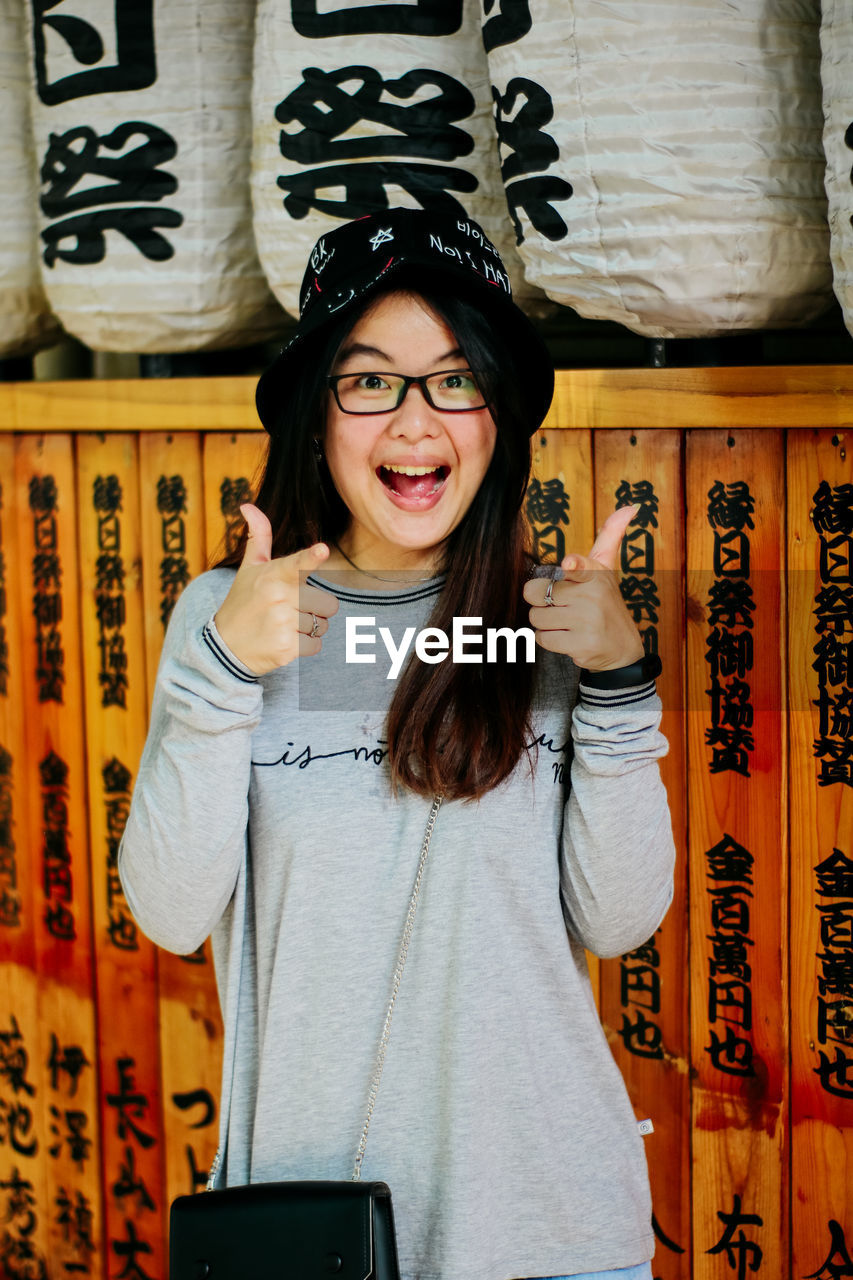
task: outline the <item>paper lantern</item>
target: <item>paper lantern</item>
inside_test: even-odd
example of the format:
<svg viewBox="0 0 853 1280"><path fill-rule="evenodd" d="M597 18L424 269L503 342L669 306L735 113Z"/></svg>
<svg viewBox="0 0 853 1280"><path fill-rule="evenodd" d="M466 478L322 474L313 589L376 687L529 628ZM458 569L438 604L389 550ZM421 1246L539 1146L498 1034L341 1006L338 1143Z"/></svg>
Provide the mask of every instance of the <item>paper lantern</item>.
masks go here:
<svg viewBox="0 0 853 1280"><path fill-rule="evenodd" d="M254 6L250 0L207 0L157 5L150 2L61 2L34 6L32 34L36 75L33 119L41 186L43 280L51 305L67 329L92 348L111 351L174 352L249 344L279 331L283 317L263 278L252 238L248 182L249 164L251 45Z"/></svg>
<svg viewBox="0 0 853 1280"><path fill-rule="evenodd" d="M831 303L821 135L822 126L815 5L804 0L780 0L768 8L737 0L659 0L517 0L492 13L493 0L485 0L483 32L496 99L504 178L528 279L587 317L617 321L639 333L656 337L707 336L745 329L802 325Z"/></svg>
<svg viewBox="0 0 853 1280"><path fill-rule="evenodd" d="M14 0L0 0L0 22L4 35L0 48L0 117L4 123L0 147L0 171L4 175L0 190L0 225L4 229L0 244L0 358L27 355L50 343L60 334L59 325L50 312L41 282L35 226L37 206L35 163L30 142L30 107L28 65L23 7Z"/></svg>
<svg viewBox="0 0 853 1280"><path fill-rule="evenodd" d="M287 310L297 314L299 287L310 249L322 233L341 221L393 206L435 209L478 221L499 250L509 271L517 302L536 315L551 309L542 294L525 283L501 182L488 71L481 39L478 0L418 0L414 3L345 4L332 10L314 0L259 0L253 90L253 143L252 186L257 247L271 287Z"/></svg>
<svg viewBox="0 0 853 1280"><path fill-rule="evenodd" d="M853 14L848 6L833 0L824 0L821 31L823 97L825 114L824 145L826 160L826 189L829 208L830 252L834 281L834 290L842 309L846 326L853 334L853 171Z"/></svg>

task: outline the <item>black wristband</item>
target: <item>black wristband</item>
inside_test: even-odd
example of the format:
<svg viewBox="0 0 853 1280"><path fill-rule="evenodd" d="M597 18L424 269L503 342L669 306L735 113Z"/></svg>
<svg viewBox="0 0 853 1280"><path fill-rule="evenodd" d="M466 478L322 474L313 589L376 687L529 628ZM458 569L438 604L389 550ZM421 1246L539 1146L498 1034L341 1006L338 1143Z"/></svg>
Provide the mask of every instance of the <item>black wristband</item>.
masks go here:
<svg viewBox="0 0 853 1280"><path fill-rule="evenodd" d="M661 658L656 654L647 654L634 663L618 668L595 671L582 669L580 673L580 683L589 687L604 690L616 690L644 684L660 675L662 668Z"/></svg>

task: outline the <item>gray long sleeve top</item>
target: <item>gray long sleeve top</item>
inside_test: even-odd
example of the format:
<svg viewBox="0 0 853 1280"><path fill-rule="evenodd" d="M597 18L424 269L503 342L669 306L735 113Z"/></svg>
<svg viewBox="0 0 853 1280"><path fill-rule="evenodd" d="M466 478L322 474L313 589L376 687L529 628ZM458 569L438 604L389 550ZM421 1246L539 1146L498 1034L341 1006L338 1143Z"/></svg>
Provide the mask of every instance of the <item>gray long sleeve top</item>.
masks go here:
<svg viewBox="0 0 853 1280"><path fill-rule="evenodd" d="M656 761L667 748L658 730L660 705L653 685L607 693L578 687L574 664L538 649L532 763L523 757L512 776L478 802L446 802L438 814L362 1174L391 1184L405 1280L500 1280L626 1267L651 1258L650 1197L641 1138L624 1086L598 1022L583 949L613 957L651 937L671 900L674 851L668 809ZM164 647L150 725L118 864L127 901L146 934L166 949L188 954L211 933L225 1028L222 1116L227 1184L288 1178L349 1178L365 1115L367 1093L430 802L409 792L391 795L383 735L384 713L393 687L381 641L373 668L344 663L345 619L369 616L399 639L405 626L425 627L442 581L374 594L312 581L335 592L341 604L320 653L256 679L225 646L212 621L234 573L215 569L192 582L175 609Z"/></svg>

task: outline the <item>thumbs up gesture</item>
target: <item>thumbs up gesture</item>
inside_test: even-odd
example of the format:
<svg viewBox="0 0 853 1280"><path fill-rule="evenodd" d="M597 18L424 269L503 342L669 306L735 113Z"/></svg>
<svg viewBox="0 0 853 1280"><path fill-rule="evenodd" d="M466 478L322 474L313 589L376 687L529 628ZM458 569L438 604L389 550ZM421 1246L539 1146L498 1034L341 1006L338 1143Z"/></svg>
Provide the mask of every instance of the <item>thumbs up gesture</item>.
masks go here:
<svg viewBox="0 0 853 1280"><path fill-rule="evenodd" d="M644 649L641 636L622 598L616 573L620 545L626 529L636 514L638 507L620 508L610 515L602 527L588 555L568 554L561 563L562 577L553 582L550 604L546 597L550 579L540 577L527 581L523 596L530 605L530 624L536 630L536 642L548 650L569 655L578 666L590 670L615 669L632 663L643 657Z"/></svg>
<svg viewBox="0 0 853 1280"><path fill-rule="evenodd" d="M248 527L248 539L245 553L228 594L215 616L216 629L232 653L258 676L292 662L298 656L314 655L320 651L322 638L328 629L328 621L338 610L338 601L332 593L300 584L300 575L316 569L331 553L323 542L283 557L271 558L272 530L267 516L251 503L240 508Z"/></svg>

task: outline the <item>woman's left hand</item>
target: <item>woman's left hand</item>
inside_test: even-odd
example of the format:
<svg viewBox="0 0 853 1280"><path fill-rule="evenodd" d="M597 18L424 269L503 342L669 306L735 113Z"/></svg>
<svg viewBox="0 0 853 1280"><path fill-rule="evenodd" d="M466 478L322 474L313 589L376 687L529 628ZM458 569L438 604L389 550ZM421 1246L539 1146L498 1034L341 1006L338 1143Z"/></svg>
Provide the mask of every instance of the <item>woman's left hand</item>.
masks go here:
<svg viewBox="0 0 853 1280"><path fill-rule="evenodd" d="M530 622L536 633L536 642L545 649L570 656L579 667L591 670L613 669L631 664L643 657L644 647L639 631L623 600L616 572L621 542L627 527L636 514L638 507L624 507L613 512L604 523L588 555L568 554L561 563L562 579L554 581L551 606L545 600L550 579L542 577L529 580L524 586L524 597L530 605Z"/></svg>

